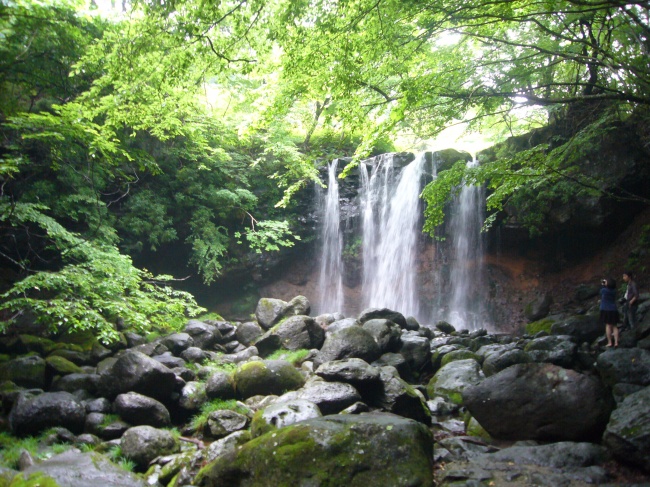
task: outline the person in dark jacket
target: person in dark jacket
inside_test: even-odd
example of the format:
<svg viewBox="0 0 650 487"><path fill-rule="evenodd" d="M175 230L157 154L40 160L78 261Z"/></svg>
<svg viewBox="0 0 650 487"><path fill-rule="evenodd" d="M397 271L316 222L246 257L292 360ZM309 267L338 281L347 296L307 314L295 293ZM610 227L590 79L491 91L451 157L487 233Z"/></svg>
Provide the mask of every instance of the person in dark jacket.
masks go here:
<svg viewBox="0 0 650 487"><path fill-rule="evenodd" d="M619 330L617 326L619 319L619 315L616 300L616 284L615 280L611 278L601 280L602 287L600 291L600 323L605 325L607 341L607 347L618 347L619 337Z"/></svg>

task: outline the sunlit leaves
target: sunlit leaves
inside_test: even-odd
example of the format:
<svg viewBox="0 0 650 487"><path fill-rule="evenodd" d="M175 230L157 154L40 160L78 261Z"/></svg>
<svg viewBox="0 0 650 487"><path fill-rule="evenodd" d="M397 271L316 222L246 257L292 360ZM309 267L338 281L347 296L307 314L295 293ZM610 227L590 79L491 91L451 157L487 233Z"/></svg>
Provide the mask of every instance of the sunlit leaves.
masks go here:
<svg viewBox="0 0 650 487"><path fill-rule="evenodd" d="M130 258L121 254L114 247L94 244L69 232L42 212L45 208L35 205L13 205L3 204L0 208L0 221L17 226L27 223L33 223L44 231L60 255L63 265L59 270L34 272L16 283L1 296L3 300L0 309L8 313L11 319L2 323L3 328L11 324L13 320L26 313L31 313L39 323L55 334L70 330L92 330L102 342L113 342L117 336L115 325L118 320L137 331L146 332L152 328L177 329L185 322L188 316L194 316L203 311L189 294L171 289L169 277L156 277L133 266Z"/></svg>
<svg viewBox="0 0 650 487"><path fill-rule="evenodd" d="M247 230L243 235L238 232L234 235L238 238L245 237L251 249L258 253L280 250L280 247L292 247L301 238L297 235L294 235L291 231L288 222L284 221L279 221L268 220L259 222L254 226Z"/></svg>

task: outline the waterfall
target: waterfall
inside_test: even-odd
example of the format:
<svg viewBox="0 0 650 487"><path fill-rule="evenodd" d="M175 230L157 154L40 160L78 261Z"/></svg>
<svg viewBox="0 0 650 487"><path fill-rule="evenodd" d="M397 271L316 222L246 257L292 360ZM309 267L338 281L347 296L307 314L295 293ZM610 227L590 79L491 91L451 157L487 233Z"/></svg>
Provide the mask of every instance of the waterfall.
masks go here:
<svg viewBox="0 0 650 487"><path fill-rule="evenodd" d="M419 299L417 285L417 260L418 240L421 230L420 226L421 208L419 202L420 187L425 158L424 154L420 154L417 158L397 174L391 158L381 159L372 167L370 177L364 164L360 166L361 195L363 218L363 299L366 307L385 307L399 311L405 315L419 316Z"/></svg>
<svg viewBox="0 0 650 487"><path fill-rule="evenodd" d="M484 201L484 191L482 187L465 185L454 201L449 230L451 241L451 252L450 287L451 285L448 319L456 328L476 329L482 327L485 321L483 306L484 299L479 298L484 295L484 282L482 269L484 244L480 230L484 219L483 205ZM468 163L469 167L477 166L478 162L474 160Z"/></svg>
<svg viewBox="0 0 650 487"><path fill-rule="evenodd" d="M411 163L405 154L386 154L359 163L359 183L351 182L344 186L340 196L337 169L342 160L335 160L328 167L327 192L319 190L321 223L321 252L316 309L322 313L341 312L348 316L368 307L386 307L427 323L443 318L458 328L476 329L487 325L485 280L482 272L484 244L481 232L484 216L484 188L465 185L451 204L444 242L428 241L422 234L422 205L419 197L424 179L436 176L424 172L429 166L426 156L430 156L435 170L437 154L425 153L417 156Z"/></svg>
<svg viewBox="0 0 650 487"><path fill-rule="evenodd" d="M344 303L343 290L342 236L340 230L339 184L337 178L338 158L329 164L328 173L327 194L322 206L323 210L321 234L322 249L321 256L319 281L320 305L321 312L331 312L342 311Z"/></svg>

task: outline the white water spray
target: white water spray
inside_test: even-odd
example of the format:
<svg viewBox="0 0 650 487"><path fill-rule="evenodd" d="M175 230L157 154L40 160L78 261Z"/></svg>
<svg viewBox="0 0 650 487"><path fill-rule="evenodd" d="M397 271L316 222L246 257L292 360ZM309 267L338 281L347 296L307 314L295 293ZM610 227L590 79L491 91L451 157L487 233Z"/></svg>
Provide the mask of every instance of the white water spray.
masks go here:
<svg viewBox="0 0 650 487"><path fill-rule="evenodd" d="M344 306L343 285L342 237L340 229L339 186L337 174L338 159L334 159L328 167L328 178L327 193L324 204L324 211L321 238L322 246L319 281L320 299L320 309L324 312L331 312L342 311Z"/></svg>
<svg viewBox="0 0 650 487"><path fill-rule="evenodd" d="M450 274L451 289L448 319L456 328L477 329L484 325L485 320L482 305L484 300L479 298L484 294L483 283L483 239L480 231L484 218L483 206L484 198L484 192L483 187L464 185L455 202L450 224L452 259ZM468 163L468 167L474 167L479 163L475 160Z"/></svg>
<svg viewBox="0 0 650 487"><path fill-rule="evenodd" d="M363 211L363 290L365 307L385 307L399 311L405 315L418 316L420 309L417 285L417 256L421 211L419 200L421 178L425 160L424 153L420 155L397 175L391 158L381 160L372 169L372 174L368 176L365 167L361 165L361 175Z"/></svg>

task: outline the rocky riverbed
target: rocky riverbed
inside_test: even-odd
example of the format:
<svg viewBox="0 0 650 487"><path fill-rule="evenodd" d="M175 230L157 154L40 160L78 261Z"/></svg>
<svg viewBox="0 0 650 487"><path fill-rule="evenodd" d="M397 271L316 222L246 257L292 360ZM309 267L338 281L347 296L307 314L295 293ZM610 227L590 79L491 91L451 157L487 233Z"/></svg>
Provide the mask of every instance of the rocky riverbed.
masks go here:
<svg viewBox="0 0 650 487"><path fill-rule="evenodd" d="M181 332L148 340L124 329L122 341L107 348L93 341L73 336L54 341L35 335L19 334L0 338L0 367L4 468L0 469L0 485L121 486L306 486L379 485L385 486L530 485L556 486L646 484L650 478L650 313L646 312L650 299L646 294L638 312L642 318L637 329L624 331L618 349L607 348L596 314L559 315L530 324L523 336L459 330L447 323L423 324L389 309L368 309L354 317L332 314L311 317L309 301L301 295L289 301L261 298L253 321L239 322L190 320ZM30 436L38 439L18 453L11 446Z"/></svg>

